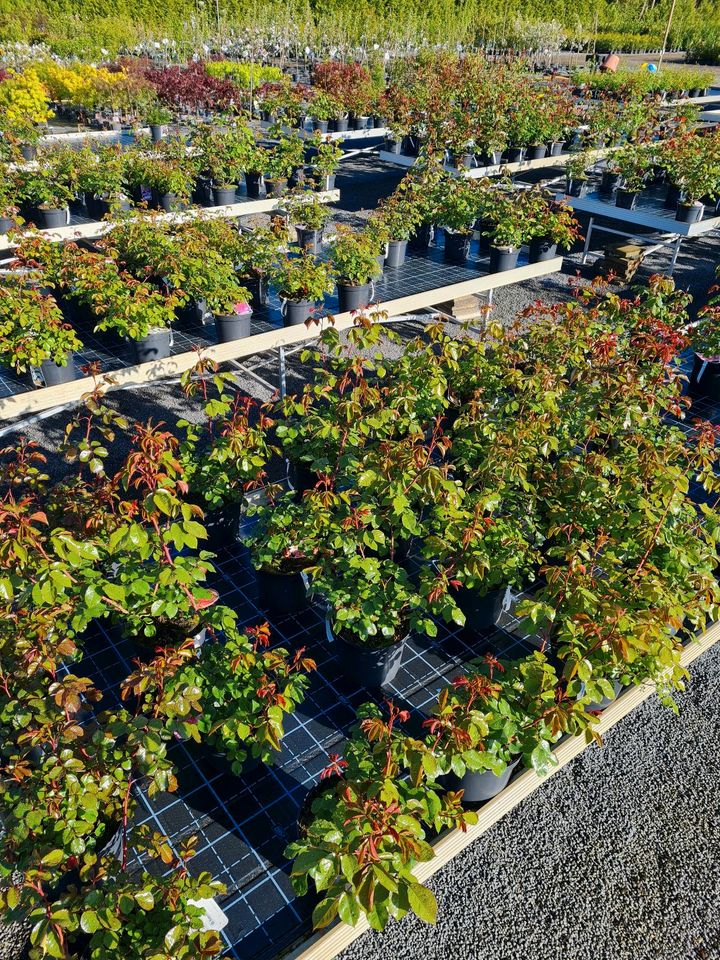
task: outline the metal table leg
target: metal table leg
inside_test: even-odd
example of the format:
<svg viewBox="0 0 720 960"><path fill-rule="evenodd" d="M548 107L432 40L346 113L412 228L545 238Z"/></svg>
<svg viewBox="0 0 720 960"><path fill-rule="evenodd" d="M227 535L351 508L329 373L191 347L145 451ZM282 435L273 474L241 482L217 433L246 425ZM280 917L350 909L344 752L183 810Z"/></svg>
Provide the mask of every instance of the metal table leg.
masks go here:
<svg viewBox="0 0 720 960"><path fill-rule="evenodd" d="M681 242L682 242L682 236L678 235L674 243L673 248L673 254L671 260L670 267L668 272L668 276L672 276L676 265L679 254Z"/></svg>
<svg viewBox="0 0 720 960"><path fill-rule="evenodd" d="M591 239L594 221L594 217L591 216L589 221L588 228L583 251L581 262L583 265L587 262L587 258Z"/></svg>
<svg viewBox="0 0 720 960"><path fill-rule="evenodd" d="M278 351L279 355L279 389L280 397L286 397L286 360L284 347L280 346Z"/></svg>

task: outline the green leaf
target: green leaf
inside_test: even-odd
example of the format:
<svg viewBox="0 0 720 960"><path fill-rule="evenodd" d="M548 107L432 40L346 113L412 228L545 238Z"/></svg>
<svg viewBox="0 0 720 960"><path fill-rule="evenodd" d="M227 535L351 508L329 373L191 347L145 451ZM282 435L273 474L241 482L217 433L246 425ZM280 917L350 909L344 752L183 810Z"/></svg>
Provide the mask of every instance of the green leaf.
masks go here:
<svg viewBox="0 0 720 960"><path fill-rule="evenodd" d="M408 888L408 900L410 907L419 918L428 923L435 924L437 916L437 902L432 892L426 887L418 883L413 883Z"/></svg>
<svg viewBox="0 0 720 960"><path fill-rule="evenodd" d="M334 919L338 912L338 900L334 898L326 898L319 903L315 908L312 915L314 928L319 929L327 926Z"/></svg>
<svg viewBox="0 0 720 960"><path fill-rule="evenodd" d="M99 930L101 926L97 913L91 910L86 910L81 914L80 925L82 930L88 934L92 934Z"/></svg>
<svg viewBox="0 0 720 960"><path fill-rule="evenodd" d="M353 895L346 891L341 894L338 903L338 914L342 922L350 926L355 926L359 919L361 914L360 907Z"/></svg>
<svg viewBox="0 0 720 960"><path fill-rule="evenodd" d="M134 893L134 898L137 903L143 910L148 911L152 910L155 905L154 897L151 891L147 890L141 890Z"/></svg>

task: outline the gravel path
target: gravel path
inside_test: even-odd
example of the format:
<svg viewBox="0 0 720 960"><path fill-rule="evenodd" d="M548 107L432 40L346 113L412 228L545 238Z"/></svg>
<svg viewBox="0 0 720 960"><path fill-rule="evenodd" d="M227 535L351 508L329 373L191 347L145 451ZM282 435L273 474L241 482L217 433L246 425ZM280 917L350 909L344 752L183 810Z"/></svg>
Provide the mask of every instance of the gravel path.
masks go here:
<svg viewBox="0 0 720 960"><path fill-rule="evenodd" d="M720 734L720 648L715 647L695 662L688 690L678 698L680 713L676 716L652 698L608 733L603 748L590 747L435 876L430 884L439 901L439 920L434 929L410 917L391 925L383 934L367 933L339 956L344 960L538 960L716 960L720 955L720 778L716 749Z"/></svg>

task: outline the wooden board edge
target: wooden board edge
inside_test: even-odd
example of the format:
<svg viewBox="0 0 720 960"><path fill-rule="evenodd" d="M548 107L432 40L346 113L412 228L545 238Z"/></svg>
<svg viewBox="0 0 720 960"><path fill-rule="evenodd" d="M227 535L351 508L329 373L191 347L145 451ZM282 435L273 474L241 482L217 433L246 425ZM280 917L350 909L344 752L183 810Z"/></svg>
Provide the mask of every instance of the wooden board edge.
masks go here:
<svg viewBox="0 0 720 960"><path fill-rule="evenodd" d="M200 357L208 357L220 363L244 358L284 346L292 346L315 339L331 324L328 319L308 327L300 326L274 329L239 340L182 353L165 359L131 366L96 377L85 377L63 384L20 393L0 400L0 422L6 422L53 408L78 402L98 385L106 392L150 383L162 379L177 377L197 363ZM562 256L550 260L526 265L505 272L481 276L462 282L377 304L369 313L387 313L387 320L471 293L479 293L558 272L562 266ZM339 330L349 329L355 321L355 313L347 312L334 316L334 326Z"/></svg>
<svg viewBox="0 0 720 960"><path fill-rule="evenodd" d="M419 880L425 882L525 799L541 787L550 778L590 746L582 736L565 738L554 750L558 762L543 779L529 769L518 776L496 797L488 802L480 809L478 823L464 831L454 830L441 837L433 846L436 854L431 862L419 864L413 871ZM340 922L324 932L313 934L304 943L287 953L282 954L283 960L332 960L344 949L370 928L366 920L362 918L354 928ZM625 690L620 697L603 711L598 726L599 733L607 732L652 695L656 689L653 683L646 683ZM686 645L681 654L681 662L686 669L700 656L720 640L720 620L710 626L700 637Z"/></svg>

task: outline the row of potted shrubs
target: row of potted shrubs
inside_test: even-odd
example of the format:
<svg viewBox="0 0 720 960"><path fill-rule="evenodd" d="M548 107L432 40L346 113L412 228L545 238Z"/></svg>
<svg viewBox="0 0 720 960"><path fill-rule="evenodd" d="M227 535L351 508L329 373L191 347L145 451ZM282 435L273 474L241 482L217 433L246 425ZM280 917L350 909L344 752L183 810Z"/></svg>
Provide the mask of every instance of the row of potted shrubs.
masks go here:
<svg viewBox="0 0 720 960"><path fill-rule="evenodd" d="M428 249L432 224L443 225L445 259L458 264L467 262L473 232L480 232L480 249L489 252L491 273L515 267L521 243L528 243L531 262L554 256L558 244L568 248L577 236L577 225L568 207L549 198L542 190L513 191L510 186L449 177L437 165L418 166L358 231L338 226L327 250L330 259L319 259L323 229L331 213L311 190L288 196L286 217L296 229L300 252L288 249L288 231L279 217L271 227L242 232L227 220L198 218L174 225L151 213L121 215L111 231L92 245L58 244L41 236L25 238L16 249L14 265L22 271L4 279L0 352L4 363L19 372L40 367L47 386L75 378L72 354L81 348L77 329L88 324L103 336L133 341L139 363L170 356L173 324L188 327L213 320L218 343L250 336L253 309L267 304L269 282L279 290L285 326L303 324L322 310L324 297L337 286L340 312L365 309L374 298L373 282L384 270L402 266L408 245L418 253Z"/></svg>
<svg viewBox="0 0 720 960"><path fill-rule="evenodd" d="M690 131L684 131L664 141L624 146L610 153L604 163L599 188L602 194L610 195L615 190L615 205L630 209L634 208L644 188L667 184L665 206L676 209L676 220L691 223L701 220L707 207L714 209L720 194L720 133L716 131L703 135ZM581 197L588 191L590 171L597 161L581 153L569 160L566 169L568 194Z"/></svg>
<svg viewBox="0 0 720 960"><path fill-rule="evenodd" d="M245 628L208 583L216 551L242 535L259 578L259 606L278 618L303 603L306 579L327 608L328 640L340 666L335 682L378 688L397 674L408 632L433 643L442 621L465 627L479 657L440 693L424 718L373 701L361 708L342 755L334 755L300 813L299 838L288 847L296 892L318 889L315 926L367 917L375 929L410 911L433 922L435 899L412 875L412 866L433 856L430 840L441 830L475 822L472 806L502 789L518 762L543 774L552 762L552 748L564 734L593 734L597 714L625 685L655 681L665 701L682 682L681 644L718 611L718 512L693 501L689 480L714 490L717 455L715 428L699 420L682 432L666 416L684 407L677 357L687 344L687 296L655 277L649 289L630 299L590 292L568 305L537 304L516 329L490 328L485 338L453 338L437 323L396 360L380 359L392 331L361 321L344 344L332 328L324 333L314 357L318 378L300 393L259 408L207 360L182 378L187 398L200 398L205 416L179 422L173 434L161 424L130 424L95 393L69 423L60 446L66 465L59 483L48 480L44 455L27 439L3 451L0 493L3 516L0 568L3 668L0 686L2 870L11 880L0 892L6 917L30 920L39 956L80 955L97 960L139 960L151 945L159 956L215 956L222 946L192 902L221 893L208 875L192 879L184 865L192 846L175 855L166 838L132 830L136 784L153 793L177 790L179 776L166 751L178 739L240 776L279 751L288 717L302 700L315 668L311 650L273 649L268 625ZM103 709L93 682L72 672L93 636L87 629L99 618L139 660L121 685L119 706ZM496 659L491 632L502 593L534 585L514 613L543 649L511 663ZM166 870L131 872L128 842L160 858ZM284 455L293 463L294 492L270 481L274 461Z"/></svg>

